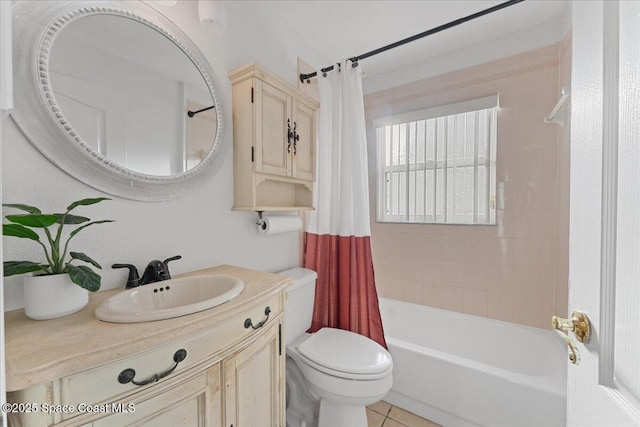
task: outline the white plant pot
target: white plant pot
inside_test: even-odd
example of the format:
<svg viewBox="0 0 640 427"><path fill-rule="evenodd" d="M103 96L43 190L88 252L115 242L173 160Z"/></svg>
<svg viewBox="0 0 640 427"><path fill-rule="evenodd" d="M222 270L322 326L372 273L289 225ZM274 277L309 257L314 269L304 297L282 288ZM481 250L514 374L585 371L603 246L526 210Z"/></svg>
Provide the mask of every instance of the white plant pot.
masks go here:
<svg viewBox="0 0 640 427"><path fill-rule="evenodd" d="M35 320L46 320L61 317L72 314L81 310L88 302L88 291L72 282L68 274L56 274L58 275L24 276L24 290L25 312L26 316Z"/></svg>

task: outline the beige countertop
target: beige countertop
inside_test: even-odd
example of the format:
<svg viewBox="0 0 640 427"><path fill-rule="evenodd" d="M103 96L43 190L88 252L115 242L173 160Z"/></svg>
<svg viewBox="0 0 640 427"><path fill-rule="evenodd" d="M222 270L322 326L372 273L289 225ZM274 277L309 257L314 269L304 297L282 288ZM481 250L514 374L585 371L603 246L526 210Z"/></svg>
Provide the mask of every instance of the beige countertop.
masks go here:
<svg viewBox="0 0 640 427"><path fill-rule="evenodd" d="M291 279L279 275L225 265L179 275L225 274L239 277L245 284L244 291L231 301L214 308L182 317L150 322L121 324L102 322L93 315L99 303L124 290L120 288L90 294L89 304L78 313L57 319L38 321L27 318L23 309L5 312L6 391L20 390L134 354L146 349L172 341L203 330L240 312L247 307L264 300L283 289L291 283Z"/></svg>

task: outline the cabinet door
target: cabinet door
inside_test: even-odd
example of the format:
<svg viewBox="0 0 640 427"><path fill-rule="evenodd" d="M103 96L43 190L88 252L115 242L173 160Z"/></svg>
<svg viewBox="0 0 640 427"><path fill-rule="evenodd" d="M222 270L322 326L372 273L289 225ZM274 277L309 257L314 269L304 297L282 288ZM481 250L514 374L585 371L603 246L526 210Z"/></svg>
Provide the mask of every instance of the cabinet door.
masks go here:
<svg viewBox="0 0 640 427"><path fill-rule="evenodd" d="M262 337L224 362L225 388L225 427L271 427L284 426L284 370L283 357L279 350L279 324L274 324Z"/></svg>
<svg viewBox="0 0 640 427"><path fill-rule="evenodd" d="M125 412L130 402L123 402L122 405L109 406L109 415L85 425L95 427L116 427L129 426L144 427L167 426L222 427L221 392L220 387L221 367L218 363L212 367L188 380L171 387L136 404L133 412ZM113 408L119 408L123 412L116 412ZM146 392L141 390L141 394ZM72 424L74 420L69 420Z"/></svg>
<svg viewBox="0 0 640 427"><path fill-rule="evenodd" d="M291 172L290 157L290 152L292 148L288 142L288 122L289 118L290 98L286 93L262 81L255 79L255 102L256 106L255 149L254 171L269 174L281 176L290 176Z"/></svg>
<svg viewBox="0 0 640 427"><path fill-rule="evenodd" d="M315 118L315 111L301 101L294 99L292 103L293 109L293 119L298 137L294 143L292 169L292 177L309 181L315 181L315 169L316 163L315 152L316 139Z"/></svg>

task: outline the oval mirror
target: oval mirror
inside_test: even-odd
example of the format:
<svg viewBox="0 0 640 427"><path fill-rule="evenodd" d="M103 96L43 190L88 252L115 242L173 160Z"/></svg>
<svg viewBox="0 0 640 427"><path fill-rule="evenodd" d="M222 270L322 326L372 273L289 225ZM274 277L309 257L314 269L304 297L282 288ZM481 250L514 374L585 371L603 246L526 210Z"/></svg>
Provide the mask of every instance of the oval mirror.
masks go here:
<svg viewBox="0 0 640 427"><path fill-rule="evenodd" d="M190 40L172 22L141 2L88 3L84 2L19 2L14 7L17 48L16 66L17 86L16 106L12 116L33 144L48 158L67 173L96 188L115 195L136 200L164 200L174 198L219 166L222 160L222 106L216 93L213 72L205 58Z"/></svg>

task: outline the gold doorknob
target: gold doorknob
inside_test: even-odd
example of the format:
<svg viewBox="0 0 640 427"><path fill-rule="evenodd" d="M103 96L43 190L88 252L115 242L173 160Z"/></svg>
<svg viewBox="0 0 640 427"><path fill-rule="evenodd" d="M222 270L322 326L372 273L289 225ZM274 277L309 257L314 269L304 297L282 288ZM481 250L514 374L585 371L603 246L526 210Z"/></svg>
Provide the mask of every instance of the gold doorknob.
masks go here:
<svg viewBox="0 0 640 427"><path fill-rule="evenodd" d="M573 332L577 340L582 343L587 343L590 339L590 323L588 318L585 314L575 310L572 314L570 319L566 319L555 316L552 316L552 327L564 338L566 343L570 350L569 359L573 364L579 364L579 354L577 349L568 334L569 331Z"/></svg>
<svg viewBox="0 0 640 427"><path fill-rule="evenodd" d="M570 319L566 319L555 316L552 317L552 327L558 331L573 332L577 340L582 343L587 343L590 339L590 323L588 318L585 314L575 310L572 314Z"/></svg>

